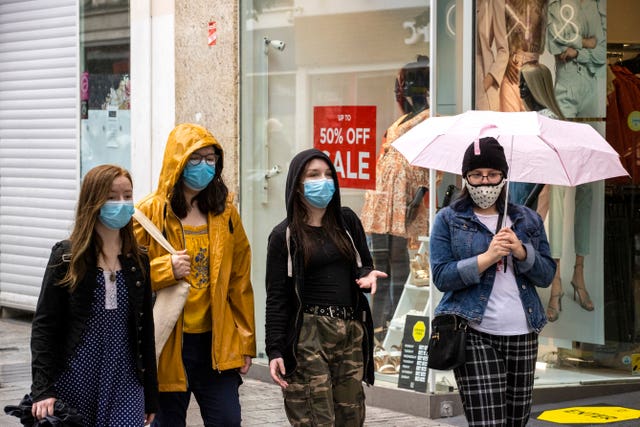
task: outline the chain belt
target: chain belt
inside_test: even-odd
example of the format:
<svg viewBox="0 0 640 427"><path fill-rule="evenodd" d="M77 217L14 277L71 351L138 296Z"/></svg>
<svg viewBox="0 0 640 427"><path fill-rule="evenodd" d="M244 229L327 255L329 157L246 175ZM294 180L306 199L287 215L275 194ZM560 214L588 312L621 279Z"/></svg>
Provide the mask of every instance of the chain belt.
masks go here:
<svg viewBox="0 0 640 427"><path fill-rule="evenodd" d="M315 305L305 304L303 307L303 311L304 313L343 319L344 320L355 320L355 311L353 307L349 306L321 305Z"/></svg>

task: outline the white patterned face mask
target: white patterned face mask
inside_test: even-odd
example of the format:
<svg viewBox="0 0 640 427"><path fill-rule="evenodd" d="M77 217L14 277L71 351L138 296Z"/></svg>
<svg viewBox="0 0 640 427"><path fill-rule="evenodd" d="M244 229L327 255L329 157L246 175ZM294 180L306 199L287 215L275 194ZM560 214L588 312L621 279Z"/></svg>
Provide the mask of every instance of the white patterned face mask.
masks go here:
<svg viewBox="0 0 640 427"><path fill-rule="evenodd" d="M507 181L504 178L500 183L492 185L483 185L473 186L468 183L466 179L464 179L464 183L474 203L482 209L486 209L493 205L497 200L504 186Z"/></svg>

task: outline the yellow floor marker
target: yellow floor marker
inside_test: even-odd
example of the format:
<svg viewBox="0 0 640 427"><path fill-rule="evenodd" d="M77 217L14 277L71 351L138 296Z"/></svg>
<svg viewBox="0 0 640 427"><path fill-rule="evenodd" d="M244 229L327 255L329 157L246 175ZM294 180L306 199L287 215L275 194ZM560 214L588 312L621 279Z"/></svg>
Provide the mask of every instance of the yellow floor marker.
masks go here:
<svg viewBox="0 0 640 427"><path fill-rule="evenodd" d="M544 411L537 419L560 424L602 424L639 419L640 421L640 410L616 406L584 406L580 407L571 407Z"/></svg>

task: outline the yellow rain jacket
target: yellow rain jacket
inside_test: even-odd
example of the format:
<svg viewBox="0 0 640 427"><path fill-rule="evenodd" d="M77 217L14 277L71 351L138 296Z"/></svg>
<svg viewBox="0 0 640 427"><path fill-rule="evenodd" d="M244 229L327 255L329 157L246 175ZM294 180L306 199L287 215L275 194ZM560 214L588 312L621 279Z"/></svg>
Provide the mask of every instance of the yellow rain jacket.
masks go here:
<svg viewBox="0 0 640 427"><path fill-rule="evenodd" d="M211 355L214 369L219 371L243 367L245 355L255 357L256 353L253 291L250 279L251 256L249 242L231 196L223 213L216 216L210 212L208 216L208 230L210 242L210 281L212 324L212 344ZM180 124L169 134L157 189L139 202L137 206L163 233L176 250L184 249L185 243L181 222L173 212L170 203L171 193L183 170L191 153L201 148L212 145L222 152L222 147L212 135L203 127L191 124ZM183 315L181 315L161 353L158 364L158 382L160 392L187 391L187 381L182 359L182 337ZM134 220L136 236L141 245L148 247L148 254L151 261L151 280L154 291L177 283L172 271L171 256Z"/></svg>

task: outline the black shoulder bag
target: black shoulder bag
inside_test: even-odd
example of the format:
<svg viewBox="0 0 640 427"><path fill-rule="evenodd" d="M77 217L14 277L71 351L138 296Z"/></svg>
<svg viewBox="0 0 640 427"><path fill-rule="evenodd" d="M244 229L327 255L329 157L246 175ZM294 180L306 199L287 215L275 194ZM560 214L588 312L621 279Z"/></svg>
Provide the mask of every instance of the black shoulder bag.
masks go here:
<svg viewBox="0 0 640 427"><path fill-rule="evenodd" d="M428 345L428 368L440 370L450 370L455 368L464 364L466 359L465 355L467 324L466 320L455 315L448 314L434 317L431 323L431 333Z"/></svg>

